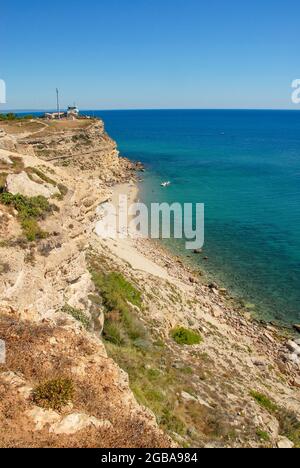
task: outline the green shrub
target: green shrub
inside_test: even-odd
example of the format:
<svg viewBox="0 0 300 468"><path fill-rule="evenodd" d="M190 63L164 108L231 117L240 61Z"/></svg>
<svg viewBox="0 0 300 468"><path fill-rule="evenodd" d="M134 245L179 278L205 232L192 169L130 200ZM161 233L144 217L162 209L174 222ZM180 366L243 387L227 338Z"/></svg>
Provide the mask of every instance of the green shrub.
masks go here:
<svg viewBox="0 0 300 468"><path fill-rule="evenodd" d="M4 121L7 120L9 121L18 119L17 118L17 116L13 113L9 113L5 114L0 114L0 121Z"/></svg>
<svg viewBox="0 0 300 468"><path fill-rule="evenodd" d="M26 237L29 242L32 242L38 239L44 239L48 237L48 233L42 230L37 222L34 218L26 218L21 221L21 226L24 233Z"/></svg>
<svg viewBox="0 0 300 468"><path fill-rule="evenodd" d="M180 345L193 345L198 344L202 342L202 338L199 333L196 332L192 330L186 329L183 327L177 327L171 331L171 336L176 343Z"/></svg>
<svg viewBox="0 0 300 468"><path fill-rule="evenodd" d="M131 304L138 307L142 307L141 293L129 282L124 277L121 273L115 272L111 272L106 274L93 271L92 274L93 280L98 292L102 298L103 304L106 310L103 336L105 340L119 346L129 345L131 343L135 346L141 348L146 348L148 344L147 333L144 326L132 309Z"/></svg>
<svg viewBox="0 0 300 468"><path fill-rule="evenodd" d="M34 118L34 116L30 114L27 114L22 116L18 116L14 113L6 113L8 114L1 113L0 116L0 121L13 121L17 120L18 121L32 119Z"/></svg>
<svg viewBox="0 0 300 468"><path fill-rule="evenodd" d="M124 309L127 310L128 306L128 302L138 307L142 306L141 294L132 284L127 281L121 273L116 272L112 272L107 274L94 274L93 278L96 285L99 289L104 300L104 304L108 310L112 310L116 309L120 310Z"/></svg>
<svg viewBox="0 0 300 468"><path fill-rule="evenodd" d="M256 434L260 440L268 442L269 440L270 442L270 437L268 433L260 429L257 429Z"/></svg>
<svg viewBox="0 0 300 468"><path fill-rule="evenodd" d="M28 241L33 241L37 239L43 239L49 235L39 227L37 220L45 217L46 214L52 212L54 208L45 197L41 196L33 197L28 197L18 194L14 195L8 192L0 193L0 203L8 206L12 206L18 213L23 231Z"/></svg>
<svg viewBox="0 0 300 468"><path fill-rule="evenodd" d="M32 395L32 401L37 405L41 407L46 409L50 409L59 411L71 401L74 395L74 389L73 382L69 379L59 378L54 380L50 380L38 386L33 390Z"/></svg>
<svg viewBox="0 0 300 468"><path fill-rule="evenodd" d="M277 413L276 416L279 422L280 428L280 433L285 436L295 444L295 448L300 448L300 422L298 416L294 412L284 409L285 408L280 408Z"/></svg>
<svg viewBox="0 0 300 468"><path fill-rule="evenodd" d="M273 413L277 411L278 409L277 405L273 402L265 395L256 391L251 391L250 394L259 405L269 411Z"/></svg>
<svg viewBox="0 0 300 468"><path fill-rule="evenodd" d="M0 202L6 205L13 206L18 212L20 216L25 218L28 217L36 218L40 218L46 213L51 211L51 206L46 198L42 196L32 197L28 197L18 194L14 195L8 192L0 194Z"/></svg>
<svg viewBox="0 0 300 468"><path fill-rule="evenodd" d="M167 408L165 408L159 422L161 426L171 432L176 433L182 436L186 435L186 427L183 421L176 415Z"/></svg>
<svg viewBox="0 0 300 468"><path fill-rule="evenodd" d="M103 336L105 340L115 345L120 346L124 346L128 341L123 327L121 323L111 321L107 321L105 324L103 332Z"/></svg>
<svg viewBox="0 0 300 468"><path fill-rule="evenodd" d="M90 329L90 320L86 314L81 310L76 308L71 307L70 305L66 304L61 310L62 312L70 315L75 319L81 323L87 330Z"/></svg>

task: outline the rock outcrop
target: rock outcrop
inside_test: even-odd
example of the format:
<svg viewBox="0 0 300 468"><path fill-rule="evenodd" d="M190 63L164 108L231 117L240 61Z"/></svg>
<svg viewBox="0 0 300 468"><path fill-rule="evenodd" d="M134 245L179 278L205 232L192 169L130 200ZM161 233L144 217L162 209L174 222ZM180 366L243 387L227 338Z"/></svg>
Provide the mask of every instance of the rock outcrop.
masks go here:
<svg viewBox="0 0 300 468"><path fill-rule="evenodd" d="M7 191L13 194L20 194L25 196L30 197L42 196L46 198L50 198L61 193L58 188L46 182L38 183L30 179L26 172L24 171L18 174L12 174L8 175L6 183L6 187Z"/></svg>

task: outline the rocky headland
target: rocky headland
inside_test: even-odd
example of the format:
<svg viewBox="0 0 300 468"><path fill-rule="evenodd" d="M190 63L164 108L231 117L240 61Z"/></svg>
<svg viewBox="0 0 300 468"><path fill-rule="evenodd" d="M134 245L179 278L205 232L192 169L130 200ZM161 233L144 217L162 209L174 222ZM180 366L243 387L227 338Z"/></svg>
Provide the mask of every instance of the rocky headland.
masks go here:
<svg viewBox="0 0 300 468"><path fill-rule="evenodd" d="M73 121L47 122L41 120L0 122L0 338L5 343L6 357L0 368L0 447L215 447L300 447L300 341L296 336L276 326L259 322L232 299L229 292L206 282L205 278L151 241L132 239L100 239L95 232L101 203L112 200L121 192L136 197L135 175L140 166L120 157L116 144L106 133L102 121L90 119Z"/></svg>

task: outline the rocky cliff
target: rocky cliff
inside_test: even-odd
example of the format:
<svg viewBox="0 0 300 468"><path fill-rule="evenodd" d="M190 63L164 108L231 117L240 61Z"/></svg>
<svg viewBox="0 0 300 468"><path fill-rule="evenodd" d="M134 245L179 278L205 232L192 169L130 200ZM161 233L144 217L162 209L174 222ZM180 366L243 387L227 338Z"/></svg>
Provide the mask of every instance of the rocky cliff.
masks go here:
<svg viewBox="0 0 300 468"><path fill-rule="evenodd" d="M169 446L171 442L159 429L153 414L138 404L130 390L127 375L108 357L101 339L103 324L103 307L99 301L95 303L90 297L96 294L86 258L98 204L110 195L109 185L118 180L131 177L133 166L126 161L119 160L115 144L103 133L103 124L97 121L86 130L89 137L96 133L93 150L83 157L68 131L64 141L62 134L53 138L46 135L42 142L49 141L51 148L55 140L65 156L65 147L70 159L68 167L63 169L45 161L38 148L36 158L35 138L28 138L30 146L24 151L24 133L18 141L18 149L24 152L16 152L16 137L1 131L0 148L1 195L0 210L0 337L6 344L6 361L0 367L0 446L18 446L73 446ZM66 401L62 408L47 403L47 399L39 406L33 399L33 389L46 382L57 384L71 380L74 391L72 402ZM84 163L86 178L76 167ZM55 164L60 165L60 161L55 150ZM36 216L35 209L41 212Z"/></svg>

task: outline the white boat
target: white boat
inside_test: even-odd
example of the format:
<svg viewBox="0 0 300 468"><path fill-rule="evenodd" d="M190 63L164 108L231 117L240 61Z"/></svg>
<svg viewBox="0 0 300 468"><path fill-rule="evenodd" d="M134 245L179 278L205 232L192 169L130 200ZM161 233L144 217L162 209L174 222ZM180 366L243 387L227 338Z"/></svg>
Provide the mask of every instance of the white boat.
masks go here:
<svg viewBox="0 0 300 468"><path fill-rule="evenodd" d="M167 182L162 182L161 185L163 187L167 187L171 185L171 182L169 181L165 181Z"/></svg>

